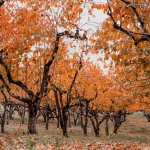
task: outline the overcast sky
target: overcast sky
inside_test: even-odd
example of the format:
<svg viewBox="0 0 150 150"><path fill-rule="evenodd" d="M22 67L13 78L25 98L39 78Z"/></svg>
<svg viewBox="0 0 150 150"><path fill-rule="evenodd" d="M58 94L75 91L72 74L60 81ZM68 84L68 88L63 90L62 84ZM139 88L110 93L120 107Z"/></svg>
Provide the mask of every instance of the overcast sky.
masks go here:
<svg viewBox="0 0 150 150"><path fill-rule="evenodd" d="M102 10L98 10L94 9L94 11L95 17L90 19L92 20L91 21L98 23L99 24L94 24L98 26L98 28L101 28L101 24L108 16L105 14L104 14ZM97 61L98 58L104 58L104 55L99 53L100 54L88 54L87 58L88 57L90 56L91 60L96 63L100 65L101 68L105 73L109 70L103 67L103 63L101 61ZM87 29L92 28L93 31L95 31L98 29L94 26L88 25L90 26L86 26ZM105 1L106 3L106 0L102 0L100 1Z"/></svg>

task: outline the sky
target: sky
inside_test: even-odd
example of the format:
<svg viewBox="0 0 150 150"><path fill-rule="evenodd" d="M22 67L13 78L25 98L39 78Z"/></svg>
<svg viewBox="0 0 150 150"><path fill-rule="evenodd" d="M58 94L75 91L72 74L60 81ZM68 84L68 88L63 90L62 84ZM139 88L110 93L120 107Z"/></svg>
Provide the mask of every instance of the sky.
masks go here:
<svg viewBox="0 0 150 150"><path fill-rule="evenodd" d="M91 22L96 22L97 24L94 24L97 26L98 25L98 28L101 28L101 24L108 16L105 14L104 14L102 10L98 10L94 9L94 12L93 10L95 17L91 19ZM103 73L107 73L108 71L109 70L103 67L104 65L101 61L97 61L98 58L104 58L104 54L98 53L100 54L88 54L87 57L90 57L93 62L100 65L101 69L105 72ZM90 26L87 25L86 27L87 29L92 28L92 29L94 32L98 29L94 26L88 25ZM103 0L101 1L105 1L105 2L107 1Z"/></svg>

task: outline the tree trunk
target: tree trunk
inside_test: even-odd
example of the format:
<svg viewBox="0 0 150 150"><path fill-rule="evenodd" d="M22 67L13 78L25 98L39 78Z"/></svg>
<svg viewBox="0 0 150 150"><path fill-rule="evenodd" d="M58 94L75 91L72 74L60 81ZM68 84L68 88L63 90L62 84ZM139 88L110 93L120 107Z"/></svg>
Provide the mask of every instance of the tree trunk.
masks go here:
<svg viewBox="0 0 150 150"><path fill-rule="evenodd" d="M99 129L100 131L99 126L97 126L94 131L95 133L95 137L98 137L99 135Z"/></svg>
<svg viewBox="0 0 150 150"><path fill-rule="evenodd" d="M48 130L49 124L49 119L50 119L49 115L51 110L50 109L49 105L47 105L46 110L46 130Z"/></svg>
<svg viewBox="0 0 150 150"><path fill-rule="evenodd" d="M36 122L37 108L37 104L32 102L28 104L29 117L28 124L28 130L29 134L36 134L37 133L36 128Z"/></svg>
<svg viewBox="0 0 150 150"><path fill-rule="evenodd" d="M14 104L12 104L8 107L10 107L9 110L9 117L11 121L13 118L12 116L14 111Z"/></svg>
<svg viewBox="0 0 150 150"><path fill-rule="evenodd" d="M63 129L63 136L68 137L67 128L66 124L65 126L64 124L62 131Z"/></svg>
<svg viewBox="0 0 150 150"><path fill-rule="evenodd" d="M84 121L83 129L84 135L87 135L87 131L88 117L88 113L89 101L86 101L85 108Z"/></svg>
<svg viewBox="0 0 150 150"><path fill-rule="evenodd" d="M7 109L6 108L5 115L5 120L7 125L9 125L9 113ZM6 107L7 107L7 106L6 105Z"/></svg>
<svg viewBox="0 0 150 150"><path fill-rule="evenodd" d="M95 121L94 123L94 120L91 115L90 119L94 130L95 136L96 137L100 136L99 135L100 128L98 123Z"/></svg>
<svg viewBox="0 0 150 150"><path fill-rule="evenodd" d="M49 115L45 118L47 118L46 121L46 130L50 129L49 128Z"/></svg>
<svg viewBox="0 0 150 150"><path fill-rule="evenodd" d="M105 129L106 135L109 135L109 131L108 122L108 115L106 118L106 125Z"/></svg>
<svg viewBox="0 0 150 150"><path fill-rule="evenodd" d="M114 116L114 129L113 133L116 134L117 134L117 132L122 123L126 121L126 113L124 112L121 111L123 110L119 110Z"/></svg>
<svg viewBox="0 0 150 150"><path fill-rule="evenodd" d="M63 136L68 137L67 128L67 124L68 120L67 113L65 108L62 108L61 112L63 113L59 116L62 116L62 118L60 118L61 124L60 122L61 126L61 127L63 131Z"/></svg>
<svg viewBox="0 0 150 150"><path fill-rule="evenodd" d="M52 119L56 118L57 120L57 128L59 128L60 127L59 123L60 125L60 120L58 119L60 119L58 111L59 110L55 108L54 110L53 108L54 118Z"/></svg>
<svg viewBox="0 0 150 150"><path fill-rule="evenodd" d="M73 112L74 125L76 126L78 117L79 117L79 113L78 115L77 112Z"/></svg>
<svg viewBox="0 0 150 150"><path fill-rule="evenodd" d="M1 120L1 133L4 133L5 120L5 113L6 109L5 111L6 108L4 108L4 110Z"/></svg>
<svg viewBox="0 0 150 150"><path fill-rule="evenodd" d="M25 120L25 113L24 111L21 118L22 120L22 124L24 124Z"/></svg>
<svg viewBox="0 0 150 150"><path fill-rule="evenodd" d="M98 122L98 118L97 111L95 110L90 110L89 113L90 114L89 117L91 121L94 131L95 135L95 137L98 137L99 136L100 126L100 125L103 121L103 118L102 121Z"/></svg>

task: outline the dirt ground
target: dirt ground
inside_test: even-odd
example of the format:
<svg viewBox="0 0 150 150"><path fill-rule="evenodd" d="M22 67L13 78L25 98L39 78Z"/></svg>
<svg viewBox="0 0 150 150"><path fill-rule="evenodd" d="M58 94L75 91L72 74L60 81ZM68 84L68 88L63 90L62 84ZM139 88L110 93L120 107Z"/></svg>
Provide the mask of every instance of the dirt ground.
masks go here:
<svg viewBox="0 0 150 150"><path fill-rule="evenodd" d="M141 114L132 114L127 117L127 121L123 123L116 135L112 134L112 124L113 123L109 122L109 134L107 137L105 134L105 122L101 125L100 130L100 136L95 138L92 126L89 119L88 128L88 135L86 136L83 135L83 132L80 126L80 121L77 122L77 126L74 125L72 119L71 126L72 127L68 127L68 132L69 138L62 137L62 132L60 128L56 128L56 120L50 120L49 125L49 130L45 130L45 124L41 116L37 121L37 135L29 135L27 131L27 117L25 121L25 124L21 124L21 119L16 115L14 115L14 119L9 121L9 125L5 125L5 134L0 134L0 150L57 150L83 150L99 150L97 149L106 150L123 150L121 149L128 150L150 150L150 124L145 117Z"/></svg>

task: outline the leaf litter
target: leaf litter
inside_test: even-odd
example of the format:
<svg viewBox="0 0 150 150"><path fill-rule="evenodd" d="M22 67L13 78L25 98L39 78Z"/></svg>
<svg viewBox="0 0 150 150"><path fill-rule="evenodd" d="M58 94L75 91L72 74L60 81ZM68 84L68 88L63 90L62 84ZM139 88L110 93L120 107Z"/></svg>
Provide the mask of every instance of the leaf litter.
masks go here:
<svg viewBox="0 0 150 150"><path fill-rule="evenodd" d="M2 135L0 138L0 150L40 150L150 150L150 146L146 145L147 144L135 143L128 142L124 143L104 143L96 141L94 142L90 142L86 143L86 140L84 143L79 141L75 140L72 142L66 142L66 141L63 143L56 142L55 143L56 139L50 139L50 142L52 143L45 142L39 139L42 138L38 135L32 135L16 137L10 135L2 134ZM50 138L47 136L43 138ZM53 136L52 138L54 138Z"/></svg>

